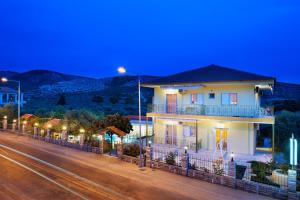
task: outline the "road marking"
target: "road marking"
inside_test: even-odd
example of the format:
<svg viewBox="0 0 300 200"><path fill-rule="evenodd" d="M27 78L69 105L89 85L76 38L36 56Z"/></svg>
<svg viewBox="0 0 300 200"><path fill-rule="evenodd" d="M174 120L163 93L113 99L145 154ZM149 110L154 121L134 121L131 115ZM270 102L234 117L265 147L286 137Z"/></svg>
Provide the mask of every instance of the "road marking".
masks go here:
<svg viewBox="0 0 300 200"><path fill-rule="evenodd" d="M132 198L124 196L124 195L109 188L98 184L92 181L78 175L60 167L54 165L45 161L30 155L12 148L2 144L0 144L0 147L7 149L16 153L24 156L31 159L44 164L61 172L65 173L78 179L94 186L102 189L103 190L113 194L121 198L122 199L132 199Z"/></svg>
<svg viewBox="0 0 300 200"><path fill-rule="evenodd" d="M28 170L39 176L56 185L73 194L81 198L81 199L88 200L87 198L76 192L55 181L44 175L28 167L27 166L20 163L19 162L12 159L4 155L0 154L1 157L9 161L14 163L19 166Z"/></svg>

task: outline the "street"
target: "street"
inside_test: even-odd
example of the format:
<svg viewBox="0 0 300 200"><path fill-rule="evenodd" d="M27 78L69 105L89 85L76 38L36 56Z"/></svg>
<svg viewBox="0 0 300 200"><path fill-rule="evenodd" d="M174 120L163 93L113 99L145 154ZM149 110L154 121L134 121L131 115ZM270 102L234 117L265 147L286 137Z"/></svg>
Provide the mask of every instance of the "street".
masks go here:
<svg viewBox="0 0 300 200"><path fill-rule="evenodd" d="M1 131L0 134L0 200L21 199L54 199L58 200L63 199L153 199L157 200L162 199L201 199L205 200L230 199L271 199L262 196L208 183L185 177L157 170L153 170L148 168L141 170L135 165L120 161L116 158L103 155L97 155L51 144L10 133Z"/></svg>

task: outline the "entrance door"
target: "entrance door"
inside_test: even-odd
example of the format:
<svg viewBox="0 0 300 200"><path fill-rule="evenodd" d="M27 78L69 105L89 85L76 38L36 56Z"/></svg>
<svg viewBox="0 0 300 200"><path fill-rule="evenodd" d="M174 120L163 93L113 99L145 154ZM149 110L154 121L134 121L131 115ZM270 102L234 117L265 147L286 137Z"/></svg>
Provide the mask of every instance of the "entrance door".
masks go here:
<svg viewBox="0 0 300 200"><path fill-rule="evenodd" d="M176 113L177 109L177 94L167 94L166 97L166 112L169 113Z"/></svg>
<svg viewBox="0 0 300 200"><path fill-rule="evenodd" d="M228 133L228 129L221 128L217 128L216 131L216 148L217 150L221 150L221 146L223 151L227 151L227 145L228 147L227 139Z"/></svg>

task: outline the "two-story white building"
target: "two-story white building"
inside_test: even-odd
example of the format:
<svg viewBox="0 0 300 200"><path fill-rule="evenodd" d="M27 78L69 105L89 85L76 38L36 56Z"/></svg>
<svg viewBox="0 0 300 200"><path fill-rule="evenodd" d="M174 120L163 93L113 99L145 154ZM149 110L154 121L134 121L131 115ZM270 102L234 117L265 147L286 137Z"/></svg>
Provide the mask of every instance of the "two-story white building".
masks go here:
<svg viewBox="0 0 300 200"><path fill-rule="evenodd" d="M256 152L256 136L260 124L269 124L274 126L274 121L273 110L270 108L262 108L260 104L261 90L272 90L275 80L274 78L218 66L214 65L196 69L153 80L149 82L143 83L144 87L154 88L153 104L149 106L149 111L146 117L152 117L153 121L154 142L154 146L164 148L173 148L179 150L187 148L190 153L204 154L213 156L217 154L228 158L233 152L235 156L245 160L262 159Z"/></svg>
<svg viewBox="0 0 300 200"><path fill-rule="evenodd" d="M16 104L14 105L18 104L18 92L15 90L11 88L7 87L0 87L0 106L8 104ZM24 105L23 97L23 93L21 93L21 99L20 97L21 103L20 101L22 107L23 103Z"/></svg>

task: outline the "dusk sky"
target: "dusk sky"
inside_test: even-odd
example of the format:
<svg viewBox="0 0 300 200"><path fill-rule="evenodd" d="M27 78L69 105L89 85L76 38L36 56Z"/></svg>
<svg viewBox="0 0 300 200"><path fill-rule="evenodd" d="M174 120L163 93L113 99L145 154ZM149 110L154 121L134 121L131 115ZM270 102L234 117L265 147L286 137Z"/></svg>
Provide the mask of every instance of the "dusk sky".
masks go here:
<svg viewBox="0 0 300 200"><path fill-rule="evenodd" d="M174 0L74 0L2 0L0 4L0 70L25 71L33 69L47 69L67 73L96 77L104 77L116 75L116 66L123 65L138 73L150 75L166 75L211 64L215 64L277 77L279 81L300 83L299 73L300 63L300 0L294 0L285 1L279 0L238 0L234 1L222 0L196 1L184 0L180 1Z"/></svg>

